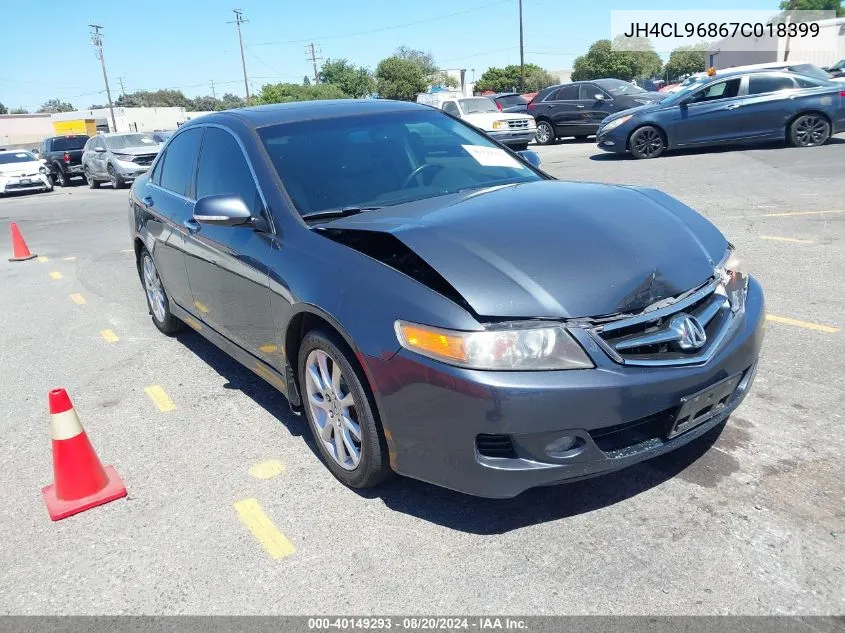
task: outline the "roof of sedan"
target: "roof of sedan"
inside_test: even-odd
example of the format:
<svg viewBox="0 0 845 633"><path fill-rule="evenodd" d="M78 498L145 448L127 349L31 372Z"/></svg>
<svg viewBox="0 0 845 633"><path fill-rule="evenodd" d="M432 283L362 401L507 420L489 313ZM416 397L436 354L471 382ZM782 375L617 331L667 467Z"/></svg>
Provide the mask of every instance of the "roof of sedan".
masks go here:
<svg viewBox="0 0 845 633"><path fill-rule="evenodd" d="M339 99L296 102L249 107L218 113L222 115L234 115L254 127L261 127L275 124L336 117L402 111L411 111L429 107L415 103L378 99ZM216 115L212 115L207 119L203 115L203 119L210 120Z"/></svg>

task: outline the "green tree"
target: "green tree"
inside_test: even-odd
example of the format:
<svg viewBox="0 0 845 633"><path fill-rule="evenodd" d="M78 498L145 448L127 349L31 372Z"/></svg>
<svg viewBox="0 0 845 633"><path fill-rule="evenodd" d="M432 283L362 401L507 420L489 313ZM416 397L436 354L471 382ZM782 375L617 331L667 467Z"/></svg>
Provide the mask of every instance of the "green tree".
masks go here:
<svg viewBox="0 0 845 633"><path fill-rule="evenodd" d="M503 68L492 67L487 69L481 76L474 86L477 91L488 91L501 92L518 91L520 86L520 65L510 65ZM558 78L536 64L529 63L524 65L525 73L525 92L534 92L551 85L558 83Z"/></svg>
<svg viewBox="0 0 845 633"><path fill-rule="evenodd" d="M67 102L63 102L59 99L55 98L56 99L51 99L44 103L38 110L39 113L48 113L69 112L74 110L74 106Z"/></svg>
<svg viewBox="0 0 845 633"><path fill-rule="evenodd" d="M303 85L290 83L264 84L255 99L256 104L266 104L327 99L341 99L345 97L344 93L337 86L329 84Z"/></svg>
<svg viewBox="0 0 845 633"><path fill-rule="evenodd" d="M26 108L22 107L18 107L16 108L12 108L9 112L9 114L28 114L29 112Z"/></svg>
<svg viewBox="0 0 845 633"><path fill-rule="evenodd" d="M4 104L0 103L0 115L8 114L8 110L6 106Z"/></svg>
<svg viewBox="0 0 845 633"><path fill-rule="evenodd" d="M308 86L306 85L311 85L311 81L308 75L303 76L303 80L302 84Z"/></svg>
<svg viewBox="0 0 845 633"><path fill-rule="evenodd" d="M427 77L419 64L407 58L392 56L382 60L377 67L375 75L378 93L381 98L410 101L415 100L417 94L425 91L429 85Z"/></svg>
<svg viewBox="0 0 845 633"><path fill-rule="evenodd" d="M664 72L668 80L673 80L686 75L704 71L706 60L706 45L702 44L682 46L675 49L670 53L670 57L664 67Z"/></svg>
<svg viewBox="0 0 845 633"><path fill-rule="evenodd" d="M92 110L99 109L104 109L108 107L107 105L99 104L91 104L88 109Z"/></svg>
<svg viewBox="0 0 845 633"><path fill-rule="evenodd" d="M634 79L648 79L659 75L662 69L663 63L659 55L655 52L649 39L640 37L626 38L622 36L617 36L613 42L613 48L629 55L634 64Z"/></svg>
<svg viewBox="0 0 845 633"><path fill-rule="evenodd" d="M189 105L188 109L194 111L217 111L223 109L218 99L209 95L199 96L189 100Z"/></svg>
<svg viewBox="0 0 845 633"><path fill-rule="evenodd" d="M398 58L409 61L418 66L426 79L430 82L435 79L439 69L434 60L432 53L410 48L406 46L401 46L396 49L394 55Z"/></svg>
<svg viewBox="0 0 845 633"><path fill-rule="evenodd" d="M155 91L139 91L119 96L114 105L122 107L182 107L188 109L191 107L191 102L180 90L163 89Z"/></svg>
<svg viewBox="0 0 845 633"><path fill-rule="evenodd" d="M347 97L356 98L361 98L371 94L375 91L376 83L369 70L365 67L357 67L345 59L327 59L320 70L319 77L320 83L337 86Z"/></svg>
<svg viewBox="0 0 845 633"><path fill-rule="evenodd" d="M628 51L613 50L611 40L603 39L594 43L585 55L577 57L573 63L572 81L578 81L602 78L614 78L629 81L637 75L638 66L635 60Z"/></svg>
<svg viewBox="0 0 845 633"><path fill-rule="evenodd" d="M845 16L845 7L842 6L841 0L795 0L795 10L804 11L835 11L838 18ZM781 0L779 7L785 15L792 7L792 0ZM807 19L815 19L811 16L803 16L797 15L796 20Z"/></svg>

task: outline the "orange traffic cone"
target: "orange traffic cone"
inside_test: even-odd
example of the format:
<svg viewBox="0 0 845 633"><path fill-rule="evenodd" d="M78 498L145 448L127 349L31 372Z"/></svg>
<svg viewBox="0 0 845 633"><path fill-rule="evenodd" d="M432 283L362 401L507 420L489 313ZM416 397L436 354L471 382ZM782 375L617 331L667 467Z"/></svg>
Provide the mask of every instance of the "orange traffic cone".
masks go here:
<svg viewBox="0 0 845 633"><path fill-rule="evenodd" d="M10 226L13 249L13 257L9 258L9 261L23 261L35 258L38 255L30 253L30 252L20 232L16 223L12 222Z"/></svg>
<svg viewBox="0 0 845 633"><path fill-rule="evenodd" d="M41 489L51 520L56 521L127 495L126 489L119 475L112 466L102 466L84 430L65 390L60 388L49 391L49 402L52 421L51 426L54 478L54 483Z"/></svg>

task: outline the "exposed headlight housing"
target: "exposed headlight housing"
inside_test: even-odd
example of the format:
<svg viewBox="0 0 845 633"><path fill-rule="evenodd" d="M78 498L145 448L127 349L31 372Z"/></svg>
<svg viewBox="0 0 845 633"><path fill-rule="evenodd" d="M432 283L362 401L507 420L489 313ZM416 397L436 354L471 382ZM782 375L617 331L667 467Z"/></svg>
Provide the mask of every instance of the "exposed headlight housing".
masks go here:
<svg viewBox="0 0 845 633"><path fill-rule="evenodd" d="M395 321L396 335L402 347L430 358L450 364L473 369L488 370L520 370L525 371L583 369L595 366L581 347L561 325L497 328L470 332L449 330L400 321Z"/></svg>
<svg viewBox="0 0 845 633"><path fill-rule="evenodd" d="M46 166L42 166L38 169L41 174L46 175L48 172Z"/></svg>
<svg viewBox="0 0 845 633"><path fill-rule="evenodd" d="M607 131L612 130L618 127L632 118L633 115L625 115L608 123L602 127L602 131Z"/></svg>
<svg viewBox="0 0 845 633"><path fill-rule="evenodd" d="M493 130L506 129L508 128L508 122L503 120L493 121L492 128Z"/></svg>
<svg viewBox="0 0 845 633"><path fill-rule="evenodd" d="M732 312L736 313L744 310L748 284L748 277L743 264L737 255L734 246L730 244L727 253L715 270L715 274L721 279L723 289L730 303Z"/></svg>

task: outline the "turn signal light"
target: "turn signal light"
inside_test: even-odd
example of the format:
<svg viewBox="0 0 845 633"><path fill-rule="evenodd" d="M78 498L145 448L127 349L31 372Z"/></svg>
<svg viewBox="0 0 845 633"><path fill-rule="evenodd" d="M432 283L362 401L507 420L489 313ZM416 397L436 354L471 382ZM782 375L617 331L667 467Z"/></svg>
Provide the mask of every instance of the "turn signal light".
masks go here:
<svg viewBox="0 0 845 633"><path fill-rule="evenodd" d="M840 98L841 97L845 97L845 90L841 91L839 93Z"/></svg>
<svg viewBox="0 0 845 633"><path fill-rule="evenodd" d="M65 163L69 163L70 161L70 157L69 153L66 152L64 155L63 159Z"/></svg>
<svg viewBox="0 0 845 633"><path fill-rule="evenodd" d="M440 331L425 329L408 323L398 322L397 328L402 339L407 342L409 346L423 352L429 352L441 357L459 361L468 360L463 338Z"/></svg>

